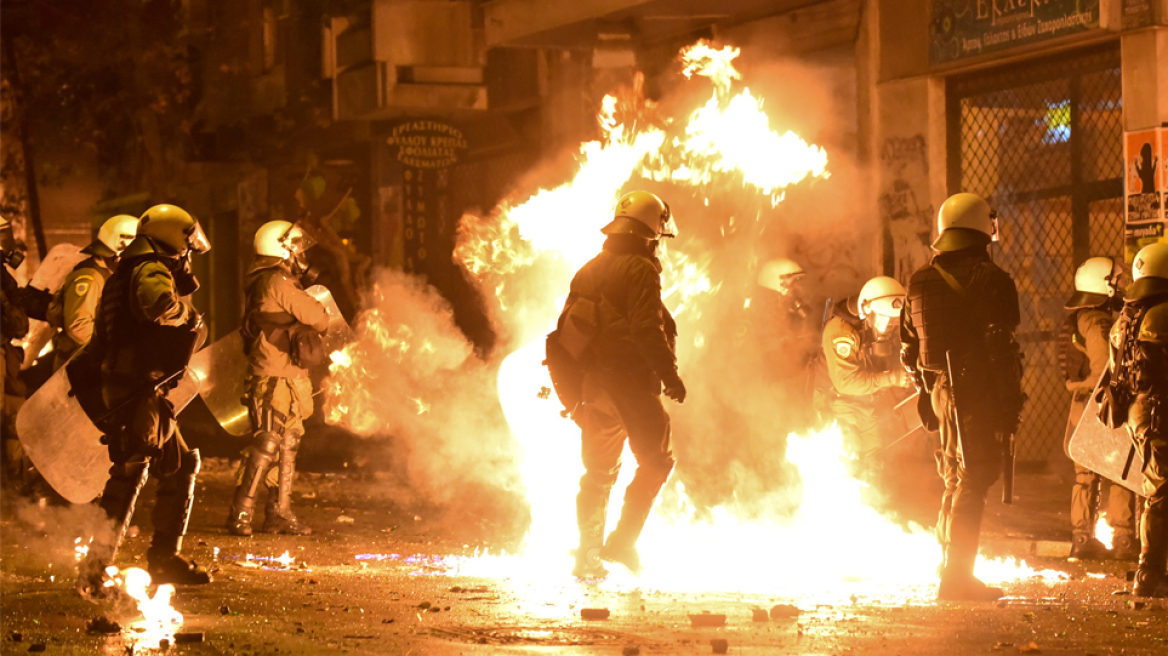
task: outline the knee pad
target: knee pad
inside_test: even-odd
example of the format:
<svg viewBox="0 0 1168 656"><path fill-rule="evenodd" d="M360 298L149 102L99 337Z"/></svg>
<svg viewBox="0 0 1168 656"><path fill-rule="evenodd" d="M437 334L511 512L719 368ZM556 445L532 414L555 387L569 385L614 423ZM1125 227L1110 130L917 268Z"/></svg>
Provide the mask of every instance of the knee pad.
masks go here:
<svg viewBox="0 0 1168 656"><path fill-rule="evenodd" d="M261 431L256 434L253 440L252 448L256 454L261 454L267 459L273 458L278 454L282 440L277 434L269 431Z"/></svg>

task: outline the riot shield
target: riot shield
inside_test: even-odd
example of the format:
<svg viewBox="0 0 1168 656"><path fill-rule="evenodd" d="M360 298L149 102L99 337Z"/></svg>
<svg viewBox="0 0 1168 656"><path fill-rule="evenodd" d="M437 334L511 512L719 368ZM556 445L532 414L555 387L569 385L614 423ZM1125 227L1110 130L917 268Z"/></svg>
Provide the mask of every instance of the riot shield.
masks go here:
<svg viewBox="0 0 1168 656"><path fill-rule="evenodd" d="M247 360L243 351L243 340L240 332L236 330L193 356L189 368L199 380L198 392L217 421L229 434L239 437L251 434L252 428L247 408L240 402L245 390L245 380L247 372ZM324 306L330 318L330 324L324 340L326 352L331 352L341 348L351 340L351 332L329 290L325 286L317 285L305 290Z"/></svg>
<svg viewBox="0 0 1168 656"><path fill-rule="evenodd" d="M100 442L102 433L93 422L108 412L100 400L100 380L93 371L82 366L84 348L69 364L55 372L43 386L25 402L16 417L17 434L31 462L45 479L62 497L73 503L88 503L101 492L107 479L110 463L107 447ZM180 384L167 395L179 413L198 394L197 381L189 369Z"/></svg>
<svg viewBox="0 0 1168 656"><path fill-rule="evenodd" d="M1067 445L1067 452L1076 463L1117 483L1139 495L1143 494L1142 488L1144 477L1142 473L1143 465L1140 454L1132 449L1132 442L1125 427L1110 429L1098 419L1099 406L1093 393Z"/></svg>

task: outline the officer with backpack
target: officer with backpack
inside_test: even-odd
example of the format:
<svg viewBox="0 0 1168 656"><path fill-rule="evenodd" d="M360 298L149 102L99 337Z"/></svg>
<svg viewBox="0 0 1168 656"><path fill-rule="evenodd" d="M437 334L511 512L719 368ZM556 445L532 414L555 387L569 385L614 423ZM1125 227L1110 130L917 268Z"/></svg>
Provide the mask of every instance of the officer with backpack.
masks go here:
<svg viewBox="0 0 1168 656"><path fill-rule="evenodd" d="M676 325L661 299L661 266L654 251L670 217L669 207L655 194L635 190L619 199L613 221L601 230L607 237L601 252L574 276L557 331L549 337L549 364L555 379L557 354L563 352L580 366L579 399L566 399L560 382L556 388L582 432L582 456L585 469L577 499L577 516L580 538L573 575L582 578L600 578L607 574L601 560L620 563L635 573L641 570L639 555L635 546L658 494L673 469L670 420L661 400L661 393L681 404L687 392L678 372L675 353ZM604 533L608 500L619 473L623 448L626 437L637 462L637 472L626 491L623 509L616 529L605 540Z"/></svg>
<svg viewBox="0 0 1168 656"><path fill-rule="evenodd" d="M1068 439L1074 432L1097 382L1107 368L1110 355L1108 337L1114 323L1114 312L1122 307L1122 291L1119 285L1121 270L1120 264L1108 257L1091 257L1077 269L1075 276L1075 292L1065 305L1067 311L1059 335L1059 360L1072 400L1066 435ZM1071 516L1073 533L1071 557L1092 559L1111 557L1122 560L1133 560L1139 556L1139 543L1135 535L1134 508L1134 494L1122 486L1114 484L1083 466L1075 464L1075 483L1072 489ZM1097 508L1100 496L1107 491L1107 521L1114 531L1111 551L1095 537Z"/></svg>

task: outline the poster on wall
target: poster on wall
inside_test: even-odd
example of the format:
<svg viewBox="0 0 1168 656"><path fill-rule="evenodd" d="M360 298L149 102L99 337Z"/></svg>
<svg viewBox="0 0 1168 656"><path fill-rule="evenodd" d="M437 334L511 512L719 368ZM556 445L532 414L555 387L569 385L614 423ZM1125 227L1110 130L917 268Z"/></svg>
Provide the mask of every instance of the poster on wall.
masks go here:
<svg viewBox="0 0 1168 656"><path fill-rule="evenodd" d="M1132 261L1136 252L1144 246L1164 238L1165 205L1168 200L1168 176L1165 172L1162 159L1165 136L1165 129L1151 129L1125 133L1124 148L1125 176L1125 255L1128 262Z"/></svg>
<svg viewBox="0 0 1168 656"><path fill-rule="evenodd" d="M929 42L930 46L930 63L935 65L975 56L1004 50L1021 45L1093 29L1100 27L1100 0L1048 0L1044 2L1009 0L932 0L930 6Z"/></svg>
<svg viewBox="0 0 1168 656"><path fill-rule="evenodd" d="M443 121L430 119L414 119L395 126L385 141L391 147L396 147L396 157L402 166L403 226L402 233L404 269L408 271L425 274L432 279L447 274L449 252L452 247L453 232L447 224L448 217L450 168L456 165L468 146L466 138L460 129Z"/></svg>

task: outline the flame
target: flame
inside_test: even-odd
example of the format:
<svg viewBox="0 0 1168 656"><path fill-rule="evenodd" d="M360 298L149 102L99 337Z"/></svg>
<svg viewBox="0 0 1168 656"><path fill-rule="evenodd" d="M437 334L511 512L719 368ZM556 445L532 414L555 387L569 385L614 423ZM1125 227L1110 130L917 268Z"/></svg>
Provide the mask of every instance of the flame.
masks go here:
<svg viewBox="0 0 1168 656"><path fill-rule="evenodd" d="M107 579L105 583L106 587L115 587L134 600L141 617L127 624L123 624L122 634L124 639L135 646L150 649L158 649L161 641L165 639L173 641L175 632L182 626L184 619L181 613L170 605L176 589L170 584L160 584L152 597L149 593L151 578L147 572L139 568L120 569L115 566L111 566L106 569Z"/></svg>
<svg viewBox="0 0 1168 656"><path fill-rule="evenodd" d="M82 544L82 538L79 537L75 539L74 557L76 562L80 563L88 555L93 539L92 537L88 539L87 543Z"/></svg>
<svg viewBox="0 0 1168 656"><path fill-rule="evenodd" d="M752 250L774 207L794 184L828 177L826 152L791 132L773 131L762 100L737 83L743 78L732 62L741 52L731 46L719 49L704 41L681 51L682 75L709 80L714 90L709 99L680 120L655 115L656 105L640 97L640 77L629 90L603 98L598 118L601 138L580 145L577 171L569 182L504 201L490 216L462 216L454 258L483 289L506 357L498 364L497 387L501 406L521 454L517 466L530 507L531 524L520 553L421 559L418 574L454 573L507 580L530 599L566 583L578 531L573 510L580 475L579 428L559 415L557 404L534 392L552 387L545 367L543 337L553 328L572 275L600 250L615 202L623 192L647 186L702 208L745 204L749 212L726 215L712 209L678 221L698 235L658 246L664 301L680 322L682 370L709 341L702 319L723 288L738 284L714 262L722 247L704 238L736 239ZM841 433L834 427L819 434L789 436L786 457L798 470L803 489L797 511L789 516L743 517L732 504L699 510L678 480L664 491L638 545L647 569L638 579L618 570L600 585L611 589L752 592L831 601L859 594L931 600L941 555L932 532L916 525L899 526L862 502L863 484L851 478ZM406 369L445 351L441 344L426 351L416 335L430 334L373 309L361 314L357 341L333 356L327 392L327 420L363 434L379 428L376 409L386 399L384 378L393 374L373 363L388 352ZM990 583L1036 577L1048 582L1060 579L1058 573L1036 571L1021 561L978 561L978 573ZM626 447L623 469L610 505L610 529L619 513L619 493L633 477L633 459ZM757 256L722 265L741 277L748 276ZM358 560L398 559L398 555L360 554ZM750 299L734 299L733 307L750 307Z"/></svg>
<svg viewBox="0 0 1168 656"><path fill-rule="evenodd" d="M1097 521L1095 529L1095 537L1100 542L1109 550L1113 549L1114 541L1114 531L1106 519L1105 515L1101 514Z"/></svg>

